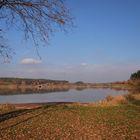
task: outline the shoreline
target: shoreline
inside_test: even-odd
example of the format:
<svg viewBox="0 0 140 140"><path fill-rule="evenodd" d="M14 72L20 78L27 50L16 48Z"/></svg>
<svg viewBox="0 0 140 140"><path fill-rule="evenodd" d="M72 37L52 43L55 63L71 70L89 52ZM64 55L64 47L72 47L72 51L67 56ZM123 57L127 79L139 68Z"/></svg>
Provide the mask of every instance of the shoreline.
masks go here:
<svg viewBox="0 0 140 140"><path fill-rule="evenodd" d="M10 104L8 105L13 105L17 108L15 109L32 109L41 107L45 106L49 105L47 106L52 105L89 105L94 103L90 103L86 102L88 103L74 102L44 102L42 103L24 103L14 104Z"/></svg>

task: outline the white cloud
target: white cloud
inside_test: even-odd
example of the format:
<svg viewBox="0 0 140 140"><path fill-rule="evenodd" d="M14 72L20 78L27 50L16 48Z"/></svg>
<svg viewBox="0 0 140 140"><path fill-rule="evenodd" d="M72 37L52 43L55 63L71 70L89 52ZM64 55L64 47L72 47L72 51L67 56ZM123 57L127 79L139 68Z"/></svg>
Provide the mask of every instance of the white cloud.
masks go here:
<svg viewBox="0 0 140 140"><path fill-rule="evenodd" d="M25 58L21 60L21 64L39 64L43 62L41 60L37 60L32 58Z"/></svg>
<svg viewBox="0 0 140 140"><path fill-rule="evenodd" d="M79 65L83 66L87 66L88 64L84 62Z"/></svg>

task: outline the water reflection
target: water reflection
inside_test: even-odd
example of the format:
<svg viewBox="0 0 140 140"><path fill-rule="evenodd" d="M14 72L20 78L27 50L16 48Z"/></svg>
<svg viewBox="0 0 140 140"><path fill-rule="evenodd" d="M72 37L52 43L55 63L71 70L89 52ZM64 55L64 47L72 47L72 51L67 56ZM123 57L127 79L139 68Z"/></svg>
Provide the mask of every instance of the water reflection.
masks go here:
<svg viewBox="0 0 140 140"><path fill-rule="evenodd" d="M26 89L22 90L24 89L12 90L8 89L0 90L0 95L16 95L20 94L18 95L23 94L32 94L45 93L60 92L66 92L70 90L68 89L62 89L58 88L54 88L52 89L47 90L43 89L38 89L40 90L34 89L35 90L30 89Z"/></svg>

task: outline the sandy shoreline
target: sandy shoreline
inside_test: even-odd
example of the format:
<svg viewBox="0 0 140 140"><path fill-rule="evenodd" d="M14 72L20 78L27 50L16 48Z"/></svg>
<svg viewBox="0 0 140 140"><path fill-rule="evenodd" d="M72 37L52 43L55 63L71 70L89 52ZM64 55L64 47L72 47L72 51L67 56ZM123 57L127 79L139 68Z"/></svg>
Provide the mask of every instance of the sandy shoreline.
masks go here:
<svg viewBox="0 0 140 140"><path fill-rule="evenodd" d="M0 106L3 105L11 105L15 107L17 109L32 109L41 107L46 105L50 106L48 105L89 105L94 103L92 103L88 102L90 103L86 102L88 103L84 102L86 103L76 102L44 102L42 103L21 103L15 104L17 103L13 104L0 104Z"/></svg>

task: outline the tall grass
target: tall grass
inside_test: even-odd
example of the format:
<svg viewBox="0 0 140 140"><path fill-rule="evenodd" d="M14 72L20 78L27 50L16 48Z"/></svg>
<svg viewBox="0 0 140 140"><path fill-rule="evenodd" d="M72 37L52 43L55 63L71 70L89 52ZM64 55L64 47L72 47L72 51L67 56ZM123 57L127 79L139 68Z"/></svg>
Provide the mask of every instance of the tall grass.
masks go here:
<svg viewBox="0 0 140 140"><path fill-rule="evenodd" d="M11 104L1 104L0 107L0 113L8 112L11 111L15 110L15 106Z"/></svg>

